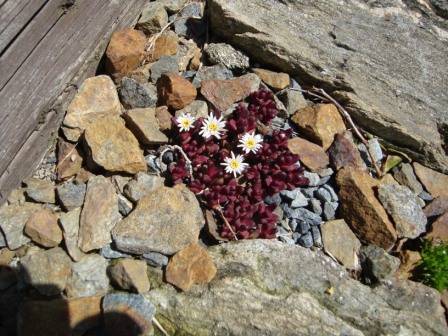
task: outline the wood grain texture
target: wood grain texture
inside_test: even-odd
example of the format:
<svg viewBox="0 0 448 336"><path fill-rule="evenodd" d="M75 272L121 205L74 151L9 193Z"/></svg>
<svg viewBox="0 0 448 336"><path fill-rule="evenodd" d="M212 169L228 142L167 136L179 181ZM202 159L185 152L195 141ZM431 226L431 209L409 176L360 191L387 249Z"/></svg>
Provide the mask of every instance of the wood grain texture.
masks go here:
<svg viewBox="0 0 448 336"><path fill-rule="evenodd" d="M17 187L23 179L32 174L54 141L55 135L69 102L84 79L94 75L109 40L114 31L131 27L136 21L141 10L147 1L143 0L120 1L114 0L78 0L66 12L60 5L61 1L49 0L32 19L0 58L0 69L7 60L10 77L0 90L0 165L0 204L4 201L12 188Z"/></svg>

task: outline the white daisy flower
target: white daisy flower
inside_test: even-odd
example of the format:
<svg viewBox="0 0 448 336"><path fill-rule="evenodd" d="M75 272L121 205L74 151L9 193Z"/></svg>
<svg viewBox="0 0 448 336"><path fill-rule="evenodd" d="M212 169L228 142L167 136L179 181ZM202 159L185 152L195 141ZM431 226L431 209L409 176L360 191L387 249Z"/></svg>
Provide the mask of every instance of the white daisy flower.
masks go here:
<svg viewBox="0 0 448 336"><path fill-rule="evenodd" d="M226 166L224 170L228 173L233 173L235 178L237 174L241 174L244 170L248 163L244 163L243 160L244 159L242 155L238 155L236 158L235 155L232 151L231 153L231 157L225 158L225 162L220 165Z"/></svg>
<svg viewBox="0 0 448 336"><path fill-rule="evenodd" d="M206 118L203 122L203 126L201 127L201 131L198 133L200 134L205 138L207 138L211 136L215 136L216 138L220 139L221 136L220 133L224 128L226 121L222 120L223 119L222 115L218 120L213 114L210 114L207 119Z"/></svg>
<svg viewBox="0 0 448 336"><path fill-rule="evenodd" d="M181 132L184 131L188 131L191 129L189 128L194 128L194 126L193 124L196 118L189 113L185 113L187 114L182 113L182 115L178 117L177 116L176 122L177 122Z"/></svg>
<svg viewBox="0 0 448 336"><path fill-rule="evenodd" d="M251 151L254 153L256 153L258 149L262 147L261 141L262 143L263 139L263 138L260 134L254 135L254 130L251 135L251 133L245 133L242 138L242 139L239 140L240 144L236 147L242 147L246 154L247 154Z"/></svg>

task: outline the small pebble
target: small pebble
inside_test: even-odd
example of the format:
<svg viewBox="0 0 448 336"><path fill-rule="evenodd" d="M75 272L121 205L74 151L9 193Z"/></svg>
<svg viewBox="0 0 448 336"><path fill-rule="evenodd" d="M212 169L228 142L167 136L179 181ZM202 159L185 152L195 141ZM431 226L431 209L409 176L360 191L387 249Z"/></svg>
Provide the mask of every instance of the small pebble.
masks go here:
<svg viewBox="0 0 448 336"><path fill-rule="evenodd" d="M309 179L309 187L317 186L319 185L320 177L318 174L305 171L304 170L303 176Z"/></svg>

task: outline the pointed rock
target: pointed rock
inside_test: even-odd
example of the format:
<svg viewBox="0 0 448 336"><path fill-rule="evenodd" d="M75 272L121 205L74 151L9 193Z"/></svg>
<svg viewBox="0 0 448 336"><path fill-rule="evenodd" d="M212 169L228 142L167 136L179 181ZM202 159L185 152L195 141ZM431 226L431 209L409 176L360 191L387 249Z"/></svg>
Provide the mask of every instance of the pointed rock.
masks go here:
<svg viewBox="0 0 448 336"><path fill-rule="evenodd" d="M0 206L0 228L10 250L15 250L29 242L31 240L23 234L23 230L27 221L33 213L39 211L43 207L39 204L26 202L22 205L16 204Z"/></svg>
<svg viewBox="0 0 448 336"><path fill-rule="evenodd" d="M123 189L124 195L130 200L134 202L138 201L139 199L143 197L150 192L154 191L158 188L164 185L165 179L159 176L147 174L148 173L137 173L133 178L133 179L128 182Z"/></svg>
<svg viewBox="0 0 448 336"><path fill-rule="evenodd" d="M197 93L196 89L189 81L185 79L181 76L175 73L169 72L162 75L159 80L157 86L159 97L160 104L165 105L172 109L177 110L181 109L185 107L191 103L196 99Z"/></svg>
<svg viewBox="0 0 448 336"><path fill-rule="evenodd" d="M109 274L115 284L119 286L121 289L133 291L140 294L148 292L150 288L149 280L147 274L147 265L145 261L142 260L125 259L121 260L115 265L109 268Z"/></svg>
<svg viewBox="0 0 448 336"><path fill-rule="evenodd" d="M301 131L315 142L320 145L326 150L330 147L334 139L335 134L346 130L344 122L336 106L332 104L317 104L313 106L300 109L290 118L298 128Z"/></svg>
<svg viewBox="0 0 448 336"><path fill-rule="evenodd" d="M96 254L90 254L84 256L80 261L72 264L71 271L67 281L67 287L66 289L68 297L84 297L105 295L109 289L109 282L106 271L108 265L107 260L100 255Z"/></svg>
<svg viewBox="0 0 448 336"><path fill-rule="evenodd" d="M57 175L58 181L74 176L81 171L81 169L83 162L83 158L81 155L81 151L78 146L78 144L73 144L64 140L62 137L58 141L57 149L58 147L57 156L58 160L57 171Z"/></svg>
<svg viewBox="0 0 448 336"><path fill-rule="evenodd" d="M117 195L114 187L110 180L104 177L99 175L90 178L87 185L87 189L84 206L81 213L78 245L82 252L88 252L92 250L101 248L112 241L110 232L115 225L121 218L118 207Z"/></svg>
<svg viewBox="0 0 448 336"><path fill-rule="evenodd" d="M361 246L361 243L350 229L345 221L343 219L339 220L334 220L326 222L320 227L322 235L323 244L326 250L332 255L345 267L349 269L356 269L358 266L358 259L357 255Z"/></svg>
<svg viewBox="0 0 448 336"><path fill-rule="evenodd" d="M67 211L69 211L82 206L84 202L84 199L86 191L86 184L76 184L72 182L74 181L70 181L62 185L56 186L56 193L59 201L63 208Z"/></svg>
<svg viewBox="0 0 448 336"><path fill-rule="evenodd" d="M233 73L221 63L214 66L203 66L197 71L192 83L198 88L201 86L201 82L206 79L216 79L227 80L233 78Z"/></svg>
<svg viewBox="0 0 448 336"><path fill-rule="evenodd" d="M172 119L172 114L169 112L168 107L163 105L156 108L155 116L157 120L159 127L160 131L165 132L169 131L168 132L172 130L172 122L171 117Z"/></svg>
<svg viewBox="0 0 448 336"><path fill-rule="evenodd" d="M146 163L138 142L132 133L125 127L123 119L118 116L110 116L93 123L85 130L85 143L89 150L92 160L98 165L109 171L116 172L126 172L132 174L139 172L146 172Z"/></svg>
<svg viewBox="0 0 448 336"><path fill-rule="evenodd" d="M201 228L205 225L203 214L195 195L184 185L178 185L172 189L163 186L149 193L139 200L135 209L124 219L116 225L112 232L113 239L119 250L126 252L137 254L141 254L148 253L153 251L168 255L171 255L186 247L193 242L197 241Z"/></svg>
<svg viewBox="0 0 448 336"><path fill-rule="evenodd" d="M58 247L48 250L41 250L35 253L29 254L22 258L20 262L23 269L25 282L37 289L42 294L48 296L60 295L66 287L67 281L71 268L71 261L69 257L62 248Z"/></svg>
<svg viewBox="0 0 448 336"><path fill-rule="evenodd" d="M135 335L151 335L150 331L152 326L152 321L156 311L155 307L143 294L108 294L103 298L102 306L105 328L108 335L112 336Z"/></svg>
<svg viewBox="0 0 448 336"><path fill-rule="evenodd" d="M420 194L423 190L423 188L421 184L417 179L415 175L412 167L411 164L407 163L402 163L402 164L393 169L393 175L395 179L396 180L401 184L406 186L410 188L416 195Z"/></svg>
<svg viewBox="0 0 448 336"><path fill-rule="evenodd" d="M223 64L227 68L234 71L238 73L242 72L249 67L249 58L244 54L240 51L237 50L230 45L225 43L209 43L204 50L207 56L208 61L213 65L218 64Z"/></svg>
<svg viewBox="0 0 448 336"><path fill-rule="evenodd" d="M367 246L364 246L360 249L364 260L362 261L363 265L363 274L367 281L371 283L376 283L381 280L391 278L393 274L397 271L400 265L400 260L396 257L390 255L385 251L381 248L375 245L371 245Z"/></svg>
<svg viewBox="0 0 448 336"><path fill-rule="evenodd" d="M64 135L69 141L76 142L86 127L91 123L107 115L117 115L121 114L121 107L116 88L110 77L103 75L98 76L86 79L79 88L77 93L71 102L67 109L67 113L63 122L63 127Z"/></svg>
<svg viewBox="0 0 448 336"><path fill-rule="evenodd" d="M53 182L45 180L34 178L33 177L24 181L27 187L26 190L26 195L30 198L36 202L45 203L50 203L55 204L55 185Z"/></svg>
<svg viewBox="0 0 448 336"><path fill-rule="evenodd" d="M327 155L322 147L306 140L298 137L288 140L288 147L290 151L294 154L298 154L302 163L313 172L319 171L329 165L329 159Z"/></svg>
<svg viewBox="0 0 448 336"><path fill-rule="evenodd" d="M67 251L71 258L75 261L79 261L85 254L79 249L78 245L79 227L81 208L76 208L66 213L62 213L59 220L63 231L64 240Z"/></svg>
<svg viewBox="0 0 448 336"><path fill-rule="evenodd" d="M414 161L413 167L416 174L426 189L432 196L436 197L443 194L448 194L448 175L443 174L431 169L424 166Z"/></svg>
<svg viewBox="0 0 448 336"><path fill-rule="evenodd" d="M121 102L126 109L148 108L149 107L155 108L157 104L158 97L157 96L157 89L154 84L146 82L145 83L141 83L133 79L128 77L124 77L120 82L119 94Z"/></svg>
<svg viewBox="0 0 448 336"><path fill-rule="evenodd" d="M128 75L140 65L145 56L145 47L148 40L142 31L131 29L116 31L112 36L106 51L106 72L111 75L111 76L117 84L123 77Z"/></svg>
<svg viewBox="0 0 448 336"><path fill-rule="evenodd" d="M25 301L20 307L18 321L18 334L23 336L46 335L84 335L88 330L101 325L101 303L102 297L93 297L70 299L59 299L48 301Z"/></svg>
<svg viewBox="0 0 448 336"><path fill-rule="evenodd" d="M170 260L167 266L165 275L167 281L179 288L183 291L187 291L191 288L193 284L201 284L210 282L216 274L217 270L211 257L203 247L196 243L193 243L175 254Z"/></svg>
<svg viewBox="0 0 448 336"><path fill-rule="evenodd" d="M434 239L437 241L448 242L448 212L446 212L446 213L440 216L432 223L430 228L425 236L425 238L430 239Z"/></svg>
<svg viewBox="0 0 448 336"><path fill-rule="evenodd" d="M149 50L146 59L149 62L154 62L158 60L162 57L166 55L175 55L178 51L178 47L179 37L172 31L168 31L168 33L160 35L156 40L153 48Z"/></svg>
<svg viewBox="0 0 448 336"><path fill-rule="evenodd" d="M128 110L124 117L126 121L127 128L130 129L135 136L139 141L141 143L145 145L158 144L163 144L168 142L168 138L165 134L161 132L160 127L158 121L156 117L156 108L143 108L141 109L136 109Z"/></svg>
<svg viewBox="0 0 448 336"><path fill-rule="evenodd" d="M363 243L370 244L374 244L387 250L393 246L397 238L397 235L392 223L390 221L386 212L376 197L373 188L378 186L378 182L367 174L361 171L346 167L341 169L336 176L336 181L339 187L340 211L341 216L346 220L355 234Z"/></svg>
<svg viewBox="0 0 448 336"><path fill-rule="evenodd" d="M60 244L62 240L62 232L58 224L58 216L49 209L45 207L44 209L31 215L27 222L25 226L24 231L33 241L43 246L48 247L54 247Z"/></svg>
<svg viewBox="0 0 448 336"><path fill-rule="evenodd" d="M361 157L361 156L357 148L352 139L351 133L347 132L343 132L336 134L333 142L331 146L329 147L328 152L332 166L337 170L341 169L343 167L350 167L362 170L366 170L367 168Z"/></svg>
<svg viewBox="0 0 448 336"><path fill-rule="evenodd" d="M143 31L148 36L158 33L168 22L168 15L163 5L159 2L148 2L143 9L140 17L136 25L136 29Z"/></svg>
<svg viewBox="0 0 448 336"><path fill-rule="evenodd" d="M273 89L277 90L281 90L286 88L286 87L290 85L290 78L288 74L286 73L279 72L275 72L259 68L253 68L252 71L254 73L267 85Z"/></svg>
<svg viewBox="0 0 448 336"><path fill-rule="evenodd" d="M201 93L205 98L208 101L213 105L215 109L222 111L232 107L233 103L240 101L247 97L252 92L258 90L260 83L260 79L254 74L247 74L240 77L228 80L210 79L203 80L201 83Z"/></svg>
<svg viewBox="0 0 448 336"><path fill-rule="evenodd" d="M448 195L442 194L436 198L423 209L424 210L424 214L428 217L433 217L441 215L448 211Z"/></svg>

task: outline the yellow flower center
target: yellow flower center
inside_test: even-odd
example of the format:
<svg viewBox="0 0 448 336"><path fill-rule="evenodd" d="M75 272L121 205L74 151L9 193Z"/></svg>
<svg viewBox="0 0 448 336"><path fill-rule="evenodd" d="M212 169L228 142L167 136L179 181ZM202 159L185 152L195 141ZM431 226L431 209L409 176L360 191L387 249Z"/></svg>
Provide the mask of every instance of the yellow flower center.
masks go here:
<svg viewBox="0 0 448 336"><path fill-rule="evenodd" d="M218 129L218 125L214 123L210 123L212 124L209 124L209 129L212 131L217 131Z"/></svg>
<svg viewBox="0 0 448 336"><path fill-rule="evenodd" d="M254 139L250 139L246 142L246 146L249 148L251 148L255 147L256 143L255 143Z"/></svg>
<svg viewBox="0 0 448 336"><path fill-rule="evenodd" d="M239 165L237 161L231 161L230 163L230 167L233 169L237 169Z"/></svg>
<svg viewBox="0 0 448 336"><path fill-rule="evenodd" d="M185 127L186 127L190 126L190 122L187 118L187 120L183 120L182 122L182 126Z"/></svg>

